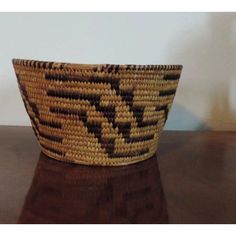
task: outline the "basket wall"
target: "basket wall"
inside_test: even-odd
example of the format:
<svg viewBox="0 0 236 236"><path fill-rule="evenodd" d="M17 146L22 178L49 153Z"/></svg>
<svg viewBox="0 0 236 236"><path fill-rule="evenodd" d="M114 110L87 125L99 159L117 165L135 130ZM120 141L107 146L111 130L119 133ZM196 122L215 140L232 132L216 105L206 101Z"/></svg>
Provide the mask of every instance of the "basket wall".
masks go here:
<svg viewBox="0 0 236 236"><path fill-rule="evenodd" d="M126 65L88 65L45 62L14 59L13 63L22 97L33 128L43 152L50 157L59 160L76 163L92 165L126 165L147 159L154 155L157 149L159 138L174 98L180 75L182 66L164 66L152 65L148 66Z"/></svg>

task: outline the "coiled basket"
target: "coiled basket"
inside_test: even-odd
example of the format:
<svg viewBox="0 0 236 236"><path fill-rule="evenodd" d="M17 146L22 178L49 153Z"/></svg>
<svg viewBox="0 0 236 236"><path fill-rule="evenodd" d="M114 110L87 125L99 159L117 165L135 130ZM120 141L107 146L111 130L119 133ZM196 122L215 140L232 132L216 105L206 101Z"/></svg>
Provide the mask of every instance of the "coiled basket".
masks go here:
<svg viewBox="0 0 236 236"><path fill-rule="evenodd" d="M29 60L13 59L13 63L24 104L31 121L33 129L43 152L48 156L63 161L91 165L126 165L147 159L153 156L157 149L159 138L174 98L182 68L182 65L110 65L106 64L94 65L47 62Z"/></svg>

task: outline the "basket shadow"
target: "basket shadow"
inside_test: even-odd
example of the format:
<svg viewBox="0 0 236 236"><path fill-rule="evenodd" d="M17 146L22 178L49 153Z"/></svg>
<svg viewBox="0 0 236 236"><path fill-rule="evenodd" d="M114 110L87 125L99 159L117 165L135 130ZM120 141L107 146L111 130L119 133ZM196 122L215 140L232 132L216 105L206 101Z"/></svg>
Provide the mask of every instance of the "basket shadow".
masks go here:
<svg viewBox="0 0 236 236"><path fill-rule="evenodd" d="M236 48L234 43L235 33L236 13L205 13L207 28L206 32L199 24L199 30L188 29L189 31L188 38L178 37L171 43L170 48L175 49L170 52L168 57L171 63L177 61L185 66L180 82L179 91L176 96L176 101L184 107L201 118L202 122L207 126L198 126L200 119L194 119L191 115L184 118L185 123L179 119L181 123L175 123L175 125L183 129L188 129L195 130L199 129L204 130L236 130L236 110L235 103L236 85L235 80L236 72L234 64ZM174 107L174 115L182 117L180 110ZM173 122L170 122L170 129L174 127Z"/></svg>

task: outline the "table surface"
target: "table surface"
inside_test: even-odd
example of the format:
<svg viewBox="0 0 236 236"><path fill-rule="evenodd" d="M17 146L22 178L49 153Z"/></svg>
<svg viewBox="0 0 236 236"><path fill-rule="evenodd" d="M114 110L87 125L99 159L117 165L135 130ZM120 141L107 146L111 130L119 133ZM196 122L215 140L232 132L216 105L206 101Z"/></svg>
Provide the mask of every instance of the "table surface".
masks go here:
<svg viewBox="0 0 236 236"><path fill-rule="evenodd" d="M162 134L157 156L137 164L121 167L93 167L63 163L49 158L40 153L40 149L30 127L14 127L0 126L0 223L236 223L236 132L195 132L167 131Z"/></svg>

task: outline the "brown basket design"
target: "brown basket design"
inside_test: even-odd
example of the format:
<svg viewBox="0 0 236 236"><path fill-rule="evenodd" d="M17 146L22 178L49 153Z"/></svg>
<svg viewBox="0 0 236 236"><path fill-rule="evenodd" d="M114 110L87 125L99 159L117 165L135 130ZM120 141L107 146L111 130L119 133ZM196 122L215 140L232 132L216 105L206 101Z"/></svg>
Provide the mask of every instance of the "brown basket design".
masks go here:
<svg viewBox="0 0 236 236"><path fill-rule="evenodd" d="M92 65L46 62L28 60L12 59L24 103L32 124L33 129L38 139L43 152L50 157L59 160L76 163L92 165L126 165L147 159L154 155L156 151L160 135L164 125L174 97L182 68L180 65Z"/></svg>

